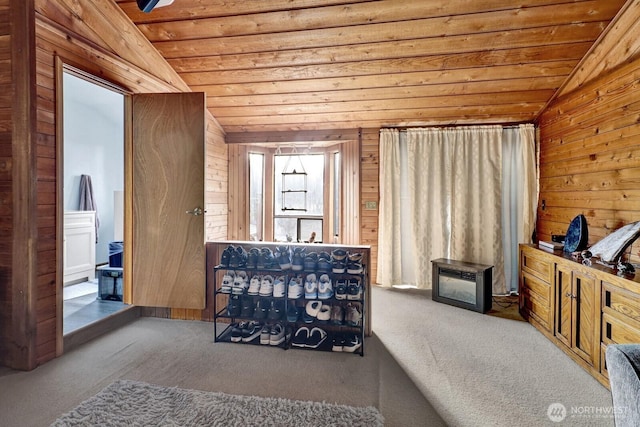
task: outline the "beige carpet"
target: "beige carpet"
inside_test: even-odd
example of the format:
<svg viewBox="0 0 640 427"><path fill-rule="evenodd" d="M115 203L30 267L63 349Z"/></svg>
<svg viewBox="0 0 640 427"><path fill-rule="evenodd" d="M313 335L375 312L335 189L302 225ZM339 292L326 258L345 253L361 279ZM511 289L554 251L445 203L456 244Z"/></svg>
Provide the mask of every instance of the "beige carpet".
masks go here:
<svg viewBox="0 0 640 427"><path fill-rule="evenodd" d="M611 393L528 323L492 315L486 315L432 301L430 291L406 291L375 287L372 292L373 330L388 350L410 376L449 426L555 426L546 413L552 403L563 403L569 413L562 426L613 426L613 417L588 414L594 408L611 408Z"/></svg>
<svg viewBox="0 0 640 427"><path fill-rule="evenodd" d="M328 403L358 407L374 406L382 413L386 426L444 426L441 418L375 336L365 340L365 356L345 353L332 353L307 350L284 350L267 346L227 343L213 343L213 323L142 318L126 326L92 341L30 372L19 372L0 368L0 425L7 427L47 426L64 413L69 411L113 382L120 379L139 381L165 386L249 396L272 397Z"/></svg>

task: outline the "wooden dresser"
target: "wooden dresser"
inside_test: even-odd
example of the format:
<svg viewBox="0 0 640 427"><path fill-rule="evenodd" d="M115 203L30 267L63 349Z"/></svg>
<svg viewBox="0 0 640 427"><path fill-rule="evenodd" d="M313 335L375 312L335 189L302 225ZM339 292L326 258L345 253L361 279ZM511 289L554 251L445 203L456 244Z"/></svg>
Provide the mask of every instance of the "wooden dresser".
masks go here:
<svg viewBox="0 0 640 427"><path fill-rule="evenodd" d="M519 270L520 292L519 304L521 314L535 327L551 340L577 363L583 367L604 385L609 387L604 357L606 346L611 343L640 343L640 273L619 277L616 270L593 262L593 266L586 266L565 252L540 249L535 245L524 245L520 246L520 266Z"/></svg>

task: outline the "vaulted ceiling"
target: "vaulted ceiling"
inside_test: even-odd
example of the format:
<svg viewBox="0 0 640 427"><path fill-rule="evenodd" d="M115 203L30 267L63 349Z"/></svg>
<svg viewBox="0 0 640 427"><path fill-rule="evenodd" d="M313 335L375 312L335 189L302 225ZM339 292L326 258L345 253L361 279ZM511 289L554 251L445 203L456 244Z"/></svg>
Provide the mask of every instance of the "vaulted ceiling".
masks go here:
<svg viewBox="0 0 640 427"><path fill-rule="evenodd" d="M388 126L409 126L528 122L534 120L575 69L624 4L624 0L571 1L567 0L269 0L175 0L172 5L144 13L138 10L135 0L115 1L194 92L206 92L208 108L227 132L249 132L368 128Z"/></svg>

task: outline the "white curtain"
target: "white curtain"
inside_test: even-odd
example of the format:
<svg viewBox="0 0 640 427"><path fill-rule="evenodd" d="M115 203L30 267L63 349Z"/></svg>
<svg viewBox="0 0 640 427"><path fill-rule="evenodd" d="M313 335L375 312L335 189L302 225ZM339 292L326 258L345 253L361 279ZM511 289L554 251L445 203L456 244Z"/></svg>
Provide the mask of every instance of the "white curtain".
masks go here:
<svg viewBox="0 0 640 427"><path fill-rule="evenodd" d="M505 293L518 292L518 243L531 243L531 237L535 227L535 215L537 195L535 147L535 130L533 124L527 124L512 128L505 128L503 132L503 169L502 198L503 202L502 225L504 253Z"/></svg>
<svg viewBox="0 0 640 427"><path fill-rule="evenodd" d="M425 128L408 129L405 134L395 130L381 129L380 142L380 208L377 282L384 286L410 284L420 288L431 288L431 260L443 257L493 265L493 292L497 294L508 293L511 286L505 279L505 236L503 232L503 145L505 140L502 126L473 126L452 128ZM536 168L533 162L517 170ZM523 233L508 233L520 237ZM403 194L408 198L403 204ZM533 223L527 218L526 224Z"/></svg>

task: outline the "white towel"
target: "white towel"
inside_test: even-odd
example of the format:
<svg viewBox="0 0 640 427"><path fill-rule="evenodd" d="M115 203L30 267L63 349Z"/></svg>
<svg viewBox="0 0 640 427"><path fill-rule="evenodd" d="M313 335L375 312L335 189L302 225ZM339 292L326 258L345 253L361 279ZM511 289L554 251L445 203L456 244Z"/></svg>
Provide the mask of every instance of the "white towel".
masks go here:
<svg viewBox="0 0 640 427"><path fill-rule="evenodd" d="M93 192L91 177L88 175L81 175L80 180L80 197L79 210L86 211L95 211L95 227L96 243L98 243L98 237L99 221L96 202L94 197Z"/></svg>

